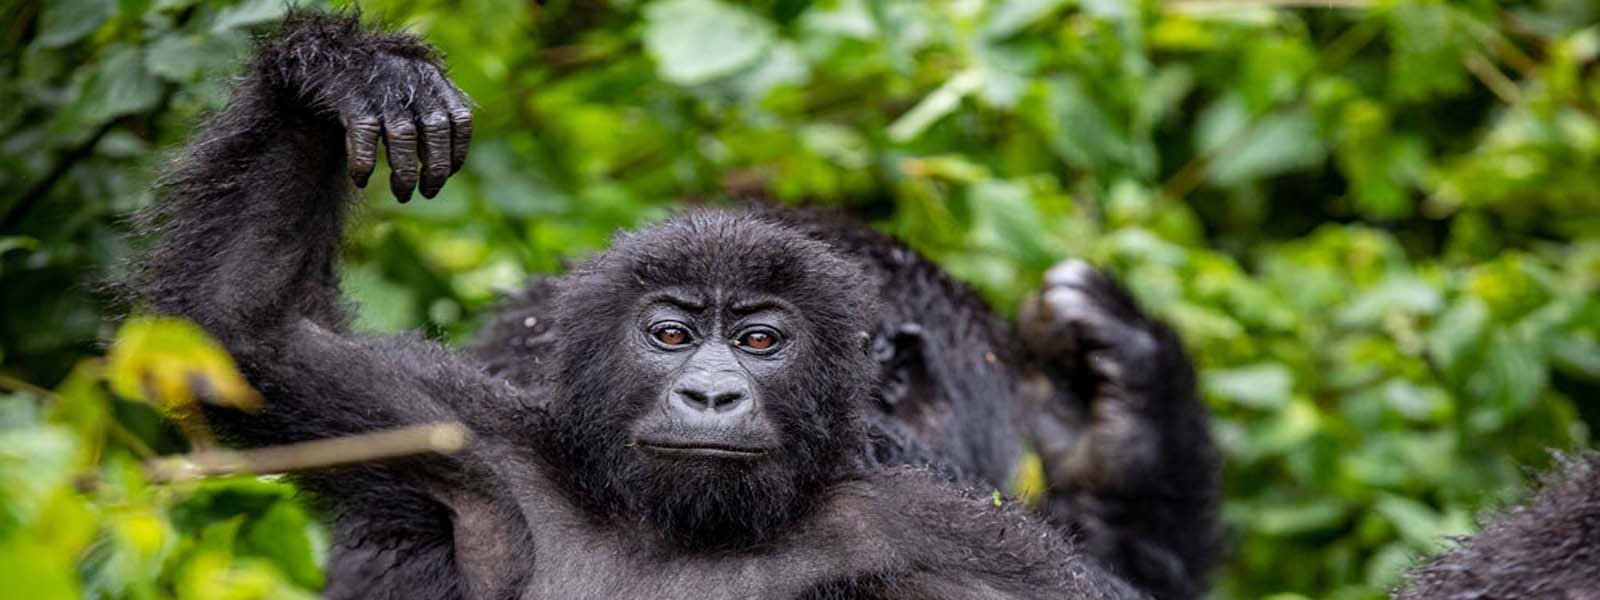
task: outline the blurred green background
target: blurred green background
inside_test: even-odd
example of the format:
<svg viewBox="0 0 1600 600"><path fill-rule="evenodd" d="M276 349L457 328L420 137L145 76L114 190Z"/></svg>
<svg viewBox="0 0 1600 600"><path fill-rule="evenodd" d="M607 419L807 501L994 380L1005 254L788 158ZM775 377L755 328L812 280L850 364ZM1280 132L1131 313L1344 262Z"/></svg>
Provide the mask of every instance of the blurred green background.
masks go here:
<svg viewBox="0 0 1600 600"><path fill-rule="evenodd" d="M904 238L1011 313L1048 265L1083 256L1118 273L1150 308L1178 326L1197 361L1225 453L1229 557L1216 578L1215 598L1379 598L1414 558L1441 548L1441 536L1472 531L1476 511L1518 498L1526 470L1550 464L1546 449L1587 446L1600 411L1600 5L1592 1L1309 0L1141 2L1102 0L364 1L366 14L424 34L447 53L455 80L479 103L473 158L437 199L397 206L377 182L346 249L345 280L371 330L422 328L434 336L465 342L498 292L604 246L614 230L665 216L675 203L749 197L838 207ZM324 537L281 482L243 478L179 484L152 484L140 457L186 449L184 438L141 398L139 380L216 350L194 340L138 350L149 335L122 336L123 356L102 360L122 312L96 283L117 275L129 250L124 215L149 202L151 175L206 111L220 106L252 33L282 14L283 0L13 0L0 9L0 539L0 578L25 598L291 598L317 588Z"/></svg>

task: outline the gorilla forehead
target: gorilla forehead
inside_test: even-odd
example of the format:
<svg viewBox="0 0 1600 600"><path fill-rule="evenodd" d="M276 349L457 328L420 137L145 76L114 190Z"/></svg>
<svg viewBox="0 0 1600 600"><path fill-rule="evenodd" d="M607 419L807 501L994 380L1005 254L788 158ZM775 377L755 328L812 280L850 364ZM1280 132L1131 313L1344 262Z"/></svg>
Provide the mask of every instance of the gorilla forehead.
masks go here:
<svg viewBox="0 0 1600 600"><path fill-rule="evenodd" d="M791 302L812 318L848 319L852 327L865 328L874 298L862 269L826 245L779 221L749 212L702 209L677 215L670 219L617 235L609 249L573 273L578 283L573 291L606 294L612 302L636 299L645 292L667 288L686 288L769 294ZM601 300L592 296L585 301Z"/></svg>

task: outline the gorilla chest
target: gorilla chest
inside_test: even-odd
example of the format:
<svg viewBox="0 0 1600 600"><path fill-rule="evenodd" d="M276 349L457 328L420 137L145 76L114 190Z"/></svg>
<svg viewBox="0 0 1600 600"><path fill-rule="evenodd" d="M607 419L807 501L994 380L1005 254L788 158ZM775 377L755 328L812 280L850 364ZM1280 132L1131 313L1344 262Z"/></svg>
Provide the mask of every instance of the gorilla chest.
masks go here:
<svg viewBox="0 0 1600 600"><path fill-rule="evenodd" d="M578 524L549 524L534 527L535 556L521 597L525 600L553 598L705 598L710 599L791 598L807 587L807 578L798 575L804 568L785 573L775 567L791 559L762 551L704 555L667 548L639 536Z"/></svg>
<svg viewBox="0 0 1600 600"><path fill-rule="evenodd" d="M812 569L829 563L793 551L805 544L784 544L784 548L750 549L725 553L695 553L669 547L652 534L596 525L556 494L536 494L522 496L519 511L497 503L455 501L454 538L455 561L466 597L484 599L525 599L702 598L710 599L793 598L817 582L819 575L835 568Z"/></svg>

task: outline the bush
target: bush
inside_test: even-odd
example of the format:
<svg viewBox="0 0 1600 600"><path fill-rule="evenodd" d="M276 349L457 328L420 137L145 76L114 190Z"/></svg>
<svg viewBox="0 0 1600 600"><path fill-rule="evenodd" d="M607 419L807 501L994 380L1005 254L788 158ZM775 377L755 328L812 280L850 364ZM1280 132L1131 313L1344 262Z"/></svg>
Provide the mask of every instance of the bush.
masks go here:
<svg viewBox="0 0 1600 600"><path fill-rule="evenodd" d="M1600 9L1586 1L1368 0L1221 2L1006 0L931 3L914 0L427 1L369 0L365 12L421 31L448 53L455 78L480 104L474 156L438 199L397 207L379 183L347 249L345 280L371 330L418 328L461 342L496 292L604 245L614 229L661 217L673 202L749 196L838 206L906 239L1010 311L1055 260L1082 255L1119 273L1148 305L1178 326L1198 360L1225 453L1231 556L1218 579L1217 597L1379 597L1416 555L1438 549L1441 536L1470 531L1475 510L1516 493L1524 466L1548 463L1545 449L1586 445L1600 409L1600 87ZM149 176L205 109L218 106L250 32L281 14L283 2L25 0L5 14L0 86L0 187L0 260L0 370L13 390L30 380L56 389L13 394L0 405L0 570L41 597L259 596L316 589L320 537L283 485L246 479L151 484L135 448L182 452L189 442L148 406L108 393L91 360L122 310L93 291L127 253L121 215L149 201ZM231 592L202 591L185 582L226 576Z"/></svg>

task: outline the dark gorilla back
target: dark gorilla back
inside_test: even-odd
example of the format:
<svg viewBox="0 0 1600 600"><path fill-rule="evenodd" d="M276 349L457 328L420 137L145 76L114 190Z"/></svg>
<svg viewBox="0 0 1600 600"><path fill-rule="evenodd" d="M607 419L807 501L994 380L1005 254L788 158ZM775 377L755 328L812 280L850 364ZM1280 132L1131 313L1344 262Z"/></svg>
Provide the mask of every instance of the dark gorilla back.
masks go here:
<svg viewBox="0 0 1600 600"><path fill-rule="evenodd" d="M1540 490L1525 504L1509 508L1486 521L1481 533L1462 539L1454 548L1419 565L1406 575L1406 584L1393 596L1399 600L1534 599L1567 600L1592 600L1600 598L1600 452L1589 451L1580 455L1560 458L1558 470L1540 477Z"/></svg>

